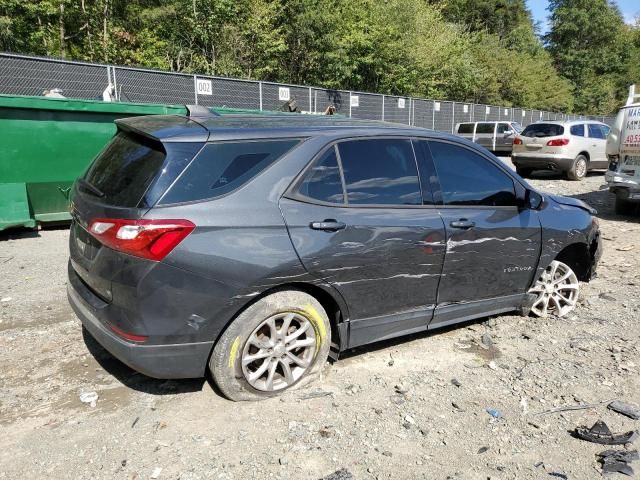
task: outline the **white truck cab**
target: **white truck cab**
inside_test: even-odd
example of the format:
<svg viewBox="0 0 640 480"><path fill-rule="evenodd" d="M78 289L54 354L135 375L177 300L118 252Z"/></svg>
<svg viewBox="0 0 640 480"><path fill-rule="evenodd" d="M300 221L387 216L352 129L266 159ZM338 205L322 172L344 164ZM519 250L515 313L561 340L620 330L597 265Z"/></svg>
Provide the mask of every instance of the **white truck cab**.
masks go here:
<svg viewBox="0 0 640 480"><path fill-rule="evenodd" d="M606 152L609 163L608 170L605 177L609 190L616 195L615 210L617 214L630 214L635 210L635 204L640 203L640 94L636 94L635 84L629 87L629 95L625 106L621 108L612 127L607 139Z"/></svg>

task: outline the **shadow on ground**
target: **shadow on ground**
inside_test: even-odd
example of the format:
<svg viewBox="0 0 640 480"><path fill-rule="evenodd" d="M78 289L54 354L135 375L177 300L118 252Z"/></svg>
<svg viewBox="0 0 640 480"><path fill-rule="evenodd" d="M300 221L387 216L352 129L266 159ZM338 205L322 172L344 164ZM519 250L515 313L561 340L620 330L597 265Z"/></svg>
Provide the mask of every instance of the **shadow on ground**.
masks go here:
<svg viewBox="0 0 640 480"><path fill-rule="evenodd" d="M154 395L172 395L202 391L206 378L169 380L155 379L147 376L135 371L114 357L98 343L88 331L83 327L82 333L85 344L88 350L102 368L125 386L137 391Z"/></svg>

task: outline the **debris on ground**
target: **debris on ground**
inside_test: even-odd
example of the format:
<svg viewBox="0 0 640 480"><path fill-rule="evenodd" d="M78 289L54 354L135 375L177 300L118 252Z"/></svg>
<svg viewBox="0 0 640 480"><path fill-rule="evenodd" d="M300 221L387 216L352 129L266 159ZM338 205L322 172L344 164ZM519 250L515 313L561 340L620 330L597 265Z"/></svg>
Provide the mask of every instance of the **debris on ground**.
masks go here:
<svg viewBox="0 0 640 480"><path fill-rule="evenodd" d="M612 433L606 423L599 419L591 428L584 426L580 426L575 429L575 434L580 438L589 442L607 445L623 445L627 443L632 443L639 435L638 431L630 431L616 434Z"/></svg>
<svg viewBox="0 0 640 480"><path fill-rule="evenodd" d="M462 384L457 378L453 378L451 381L452 384L457 387L461 387L462 385Z"/></svg>
<svg viewBox="0 0 640 480"><path fill-rule="evenodd" d="M635 420L640 420L640 407L624 402L616 400L608 404L607 408L611 410Z"/></svg>
<svg viewBox="0 0 640 480"><path fill-rule="evenodd" d="M319 398L332 395L334 393L330 391L315 390L299 397L300 400L307 400L312 399Z"/></svg>
<svg viewBox="0 0 640 480"><path fill-rule="evenodd" d="M639 460L640 456L637 450L625 451L627 450L607 450L597 454L599 461L602 465L602 474L611 473L620 473L630 476L634 476L634 471L630 463Z"/></svg>
<svg viewBox="0 0 640 480"><path fill-rule="evenodd" d="M79 396L80 401L83 403L88 404L92 407L95 407L98 399L99 397L97 392L93 391L90 391L86 392L82 392Z"/></svg>
<svg viewBox="0 0 640 480"><path fill-rule="evenodd" d="M153 471L150 477L150 478L154 480L158 479L162 471L162 468L160 467L156 467Z"/></svg>
<svg viewBox="0 0 640 480"><path fill-rule="evenodd" d="M493 408L487 408L486 410L488 414L494 418L502 418L503 416L502 412L500 410Z"/></svg>

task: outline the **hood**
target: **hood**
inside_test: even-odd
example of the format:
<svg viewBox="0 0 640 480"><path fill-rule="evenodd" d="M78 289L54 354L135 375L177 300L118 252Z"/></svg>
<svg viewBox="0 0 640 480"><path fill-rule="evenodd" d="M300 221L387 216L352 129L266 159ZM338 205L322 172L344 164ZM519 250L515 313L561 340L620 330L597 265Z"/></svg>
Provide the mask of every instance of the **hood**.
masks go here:
<svg viewBox="0 0 640 480"><path fill-rule="evenodd" d="M575 198L557 195L546 193L545 196L551 199L557 203L564 205L569 206L580 208L588 212L593 215L597 214L597 210L596 210L583 201Z"/></svg>

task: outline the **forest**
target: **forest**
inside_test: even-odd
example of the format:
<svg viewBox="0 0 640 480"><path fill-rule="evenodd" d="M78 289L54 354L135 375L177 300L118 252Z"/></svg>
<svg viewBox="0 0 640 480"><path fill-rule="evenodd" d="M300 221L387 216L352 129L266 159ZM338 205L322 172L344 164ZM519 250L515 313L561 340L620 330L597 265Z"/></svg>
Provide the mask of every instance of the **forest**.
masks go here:
<svg viewBox="0 0 640 480"><path fill-rule="evenodd" d="M628 84L640 81L640 22L628 25L616 5L606 0L550 0L548 32L543 35L522 0L0 0L0 50L183 72L256 79L353 90L597 115L611 114L625 101Z"/></svg>

